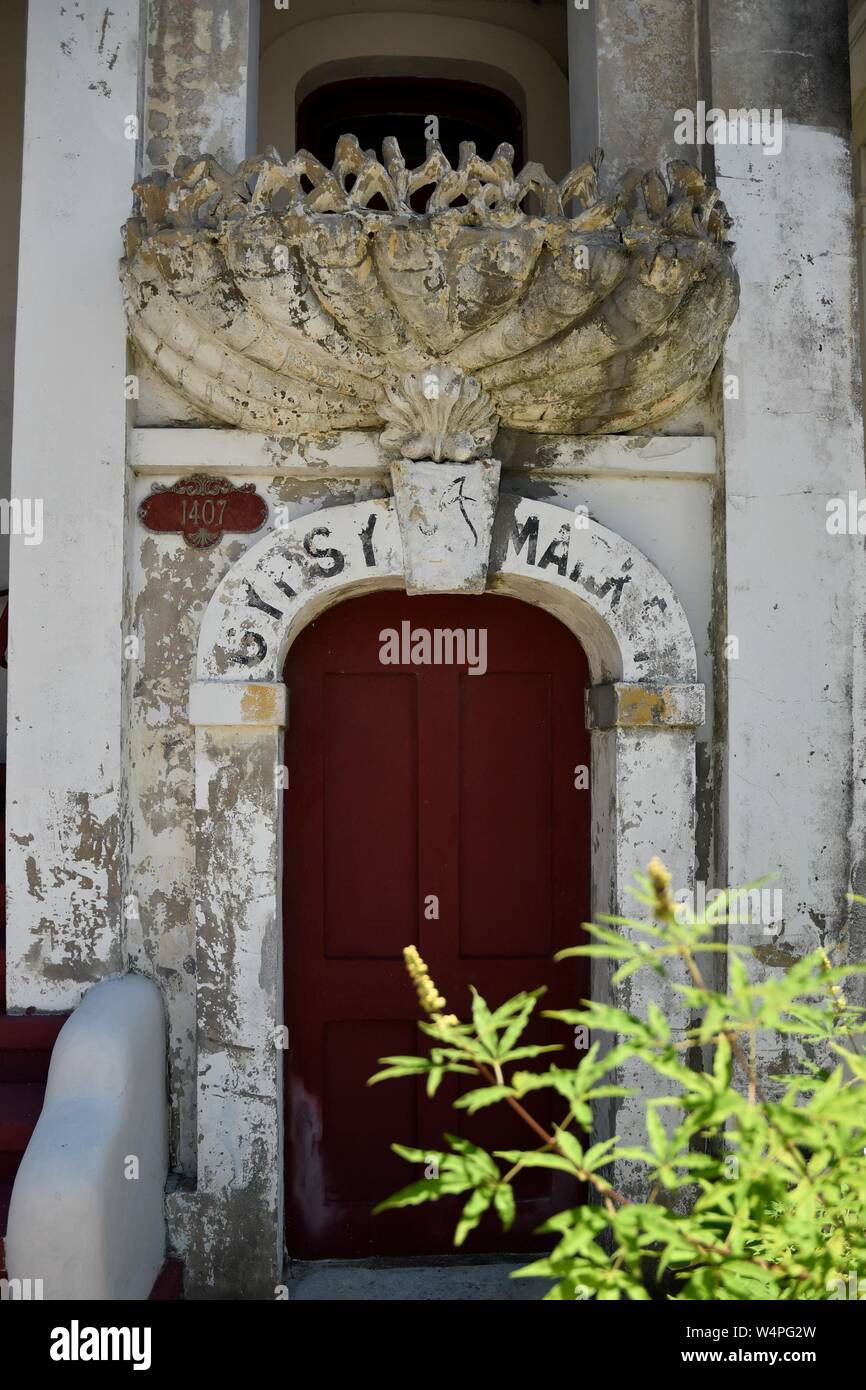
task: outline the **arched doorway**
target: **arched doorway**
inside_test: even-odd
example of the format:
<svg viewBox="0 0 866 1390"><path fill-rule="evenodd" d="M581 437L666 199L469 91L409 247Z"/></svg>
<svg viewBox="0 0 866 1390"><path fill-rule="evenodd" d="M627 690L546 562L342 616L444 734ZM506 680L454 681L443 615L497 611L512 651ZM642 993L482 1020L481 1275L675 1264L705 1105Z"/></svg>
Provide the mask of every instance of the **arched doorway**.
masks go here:
<svg viewBox="0 0 866 1390"><path fill-rule="evenodd" d="M401 947L416 944L453 1011L468 1016L471 983L494 1005L523 989L546 985L548 1007L567 1007L589 993L587 972L576 962L553 964L553 952L576 941L590 910L590 795L575 767L589 767L589 739L583 712L588 662L576 638L551 615L509 597L412 596L393 590L344 601L308 625L289 652L285 678L292 697L286 752L290 792L284 807L284 999L290 1041L285 1070L287 1247L301 1258L438 1253L450 1250L459 1207L454 1201L373 1217L375 1203L420 1175L389 1151L391 1141L441 1150L443 1130L462 1134L490 1149L531 1145L530 1132L503 1106L468 1117L450 1106L458 1091L446 1084L431 1102L411 1080L366 1087L380 1057L421 1051L414 995L402 967ZM505 1237L492 1215L470 1241L471 1251L531 1250L536 1225L579 1195L576 1185L564 1192L556 1173L540 1170L524 1179L516 1227ZM539 1020L531 1041L573 1043L567 1029ZM547 1124L561 1119L554 1102L543 1092L533 1108Z"/></svg>
<svg viewBox="0 0 866 1390"><path fill-rule="evenodd" d="M285 1235L283 1065L285 1058L282 951L284 821L291 808L283 791L284 735L289 694L281 678L288 654L309 625L354 596L403 590L406 572L395 505L389 498L305 512L251 545L221 579L202 618L195 679L190 688L189 719L195 730L197 932L196 961L198 1171L195 1191L168 1199L172 1238L183 1251L194 1287L269 1298L282 1270ZM592 748L592 914L634 911L626 890L635 868L657 852L684 887L694 881L695 731L704 718L704 690L696 681L696 654L686 612L668 581L634 545L591 519L582 527L563 525L563 508L548 502L502 494L494 526L486 602L515 597L531 607L534 622L554 615L582 646L590 668L585 717ZM607 1137L613 1124L630 1142L638 1103L625 1099L602 1110L598 1138ZM594 961L591 997L601 1000L623 997ZM683 1009L677 998L665 1001L673 1018Z"/></svg>

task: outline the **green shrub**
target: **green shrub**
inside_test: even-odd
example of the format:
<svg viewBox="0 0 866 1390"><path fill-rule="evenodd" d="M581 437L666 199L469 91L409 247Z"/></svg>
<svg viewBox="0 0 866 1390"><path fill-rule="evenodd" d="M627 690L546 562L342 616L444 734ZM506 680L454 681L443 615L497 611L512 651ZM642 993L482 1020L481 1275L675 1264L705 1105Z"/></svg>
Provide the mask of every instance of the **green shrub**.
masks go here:
<svg viewBox="0 0 866 1390"><path fill-rule="evenodd" d="M811 1300L837 1297L866 1270L866 1062L861 1051L866 1015L846 1002L841 985L858 967L836 967L820 949L773 977L752 984L743 957L752 952L715 941L728 899L720 896L699 920L674 909L668 873L656 859L635 894L650 910L653 922L614 918L587 927L592 942L561 953L601 958L615 965L614 984L645 969L665 977L686 1001L693 1025L675 1037L661 1009L651 1002L644 1017L590 1001L577 1009L545 1013L570 1028L582 1024L596 1040L574 1068L526 1069L552 1048L520 1045L541 991L520 994L494 1010L473 990L471 1022L444 1013L445 1005L415 948L406 948L406 965L428 1019L419 1025L432 1042L426 1057L389 1057L370 1084L389 1078L426 1076L430 1096L448 1072L464 1077L467 1088L454 1105L471 1114L488 1105L508 1105L525 1121L536 1142L535 1148L489 1153L465 1139L446 1135L447 1152L392 1147L410 1163L432 1165L439 1176L421 1178L383 1202L377 1211L458 1196L462 1204L454 1240L460 1246L491 1208L508 1231L515 1217L514 1189L527 1168L557 1168L585 1184L589 1202L557 1214L540 1229L551 1237L551 1252L516 1273L555 1280L552 1299ZM594 1102L635 1093L619 1083L623 1070L632 1077L645 1067L658 1078L644 1104L644 1141L638 1148L591 1138ZM761 1035L785 1035L788 1073L760 1079ZM549 1133L531 1114L531 1096L550 1087L563 1103L563 1120ZM705 983L706 959L713 952L727 955L728 989L723 993ZM615 1185L627 1171L629 1199ZM613 1035L603 1056L598 1036Z"/></svg>

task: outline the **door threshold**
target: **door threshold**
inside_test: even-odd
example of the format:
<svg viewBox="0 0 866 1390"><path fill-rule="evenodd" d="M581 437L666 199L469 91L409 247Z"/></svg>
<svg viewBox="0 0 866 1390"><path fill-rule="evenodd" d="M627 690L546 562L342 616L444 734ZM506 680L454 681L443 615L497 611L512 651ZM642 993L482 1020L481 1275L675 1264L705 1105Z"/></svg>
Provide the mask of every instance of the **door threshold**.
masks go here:
<svg viewBox="0 0 866 1390"><path fill-rule="evenodd" d="M300 1301L537 1301L542 1299L553 1282L539 1278L511 1279L511 1272L539 1257L532 1255L507 1254L491 1256L448 1255L395 1258L383 1257L361 1260L288 1261L289 1299Z"/></svg>

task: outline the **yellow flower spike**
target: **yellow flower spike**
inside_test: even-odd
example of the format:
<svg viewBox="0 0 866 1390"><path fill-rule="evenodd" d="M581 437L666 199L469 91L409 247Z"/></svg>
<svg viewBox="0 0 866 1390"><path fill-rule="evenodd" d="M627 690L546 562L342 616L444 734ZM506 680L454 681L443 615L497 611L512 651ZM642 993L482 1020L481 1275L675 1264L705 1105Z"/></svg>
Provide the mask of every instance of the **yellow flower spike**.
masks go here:
<svg viewBox="0 0 866 1390"><path fill-rule="evenodd" d="M836 1013L843 1013L847 1007L847 1002L840 986L836 984L830 986L830 992L833 997L833 1008ZM819 952L823 972L829 972L832 967L828 953L822 947Z"/></svg>
<svg viewBox="0 0 866 1390"><path fill-rule="evenodd" d="M675 917L676 907L671 891L672 875L658 857L653 857L647 868L647 872L655 899L653 910L657 919L668 922L673 921Z"/></svg>
<svg viewBox="0 0 866 1390"><path fill-rule="evenodd" d="M439 1015L446 1005L446 1000L439 993L429 975L427 967L414 945L403 949L404 960L407 971L415 987L421 1008L430 1016Z"/></svg>

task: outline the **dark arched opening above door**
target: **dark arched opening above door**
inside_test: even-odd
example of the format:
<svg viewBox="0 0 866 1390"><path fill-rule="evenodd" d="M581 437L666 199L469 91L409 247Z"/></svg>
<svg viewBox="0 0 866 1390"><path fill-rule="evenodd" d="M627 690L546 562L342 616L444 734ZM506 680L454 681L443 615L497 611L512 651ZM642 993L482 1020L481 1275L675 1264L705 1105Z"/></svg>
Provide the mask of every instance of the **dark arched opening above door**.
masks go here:
<svg viewBox="0 0 866 1390"><path fill-rule="evenodd" d="M508 143L515 149L514 167L521 168L525 158L524 119L517 105L503 91L475 82L434 77L370 76L331 82L317 87L299 102L296 118L297 148L309 150L328 168L333 162L337 141L347 129L356 134L363 149L379 151L386 136L396 136L408 168L424 163L427 138L437 138L450 162L457 167L460 142L473 141L481 158L490 159L500 142ZM437 124L431 128L431 117Z"/></svg>

